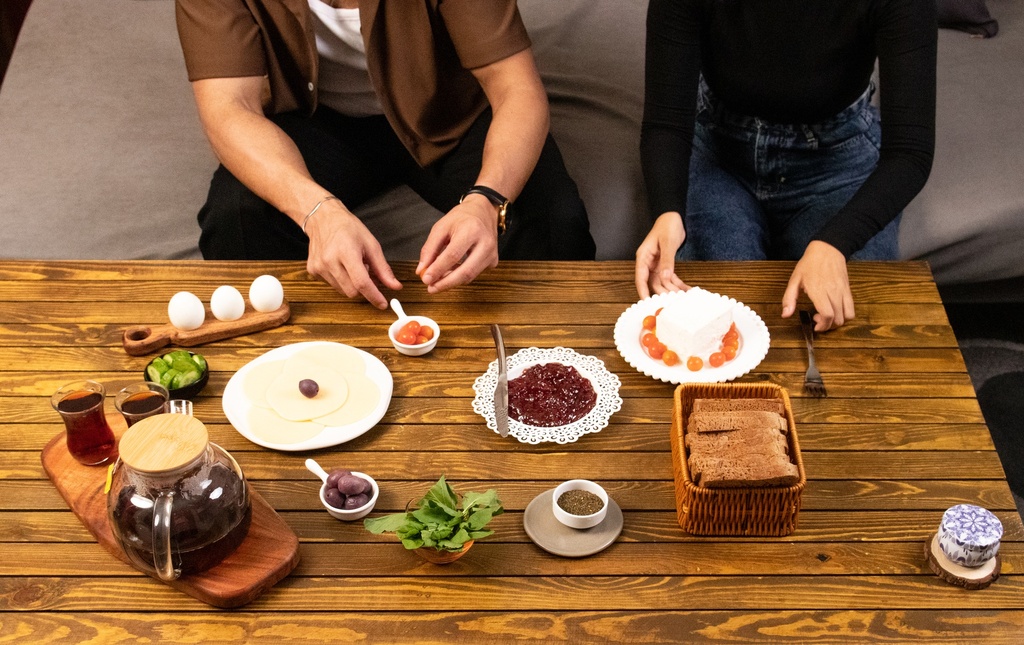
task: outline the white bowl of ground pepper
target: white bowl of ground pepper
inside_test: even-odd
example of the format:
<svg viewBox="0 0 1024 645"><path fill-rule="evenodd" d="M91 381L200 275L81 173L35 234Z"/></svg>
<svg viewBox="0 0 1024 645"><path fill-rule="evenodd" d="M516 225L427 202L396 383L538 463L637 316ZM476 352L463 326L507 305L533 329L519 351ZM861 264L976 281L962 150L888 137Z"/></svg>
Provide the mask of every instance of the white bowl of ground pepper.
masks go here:
<svg viewBox="0 0 1024 645"><path fill-rule="evenodd" d="M588 480L576 479L566 481L556 487L552 495L553 514L561 523L575 529L588 529L601 523L606 517L608 505L608 496L606 492L600 485Z"/></svg>

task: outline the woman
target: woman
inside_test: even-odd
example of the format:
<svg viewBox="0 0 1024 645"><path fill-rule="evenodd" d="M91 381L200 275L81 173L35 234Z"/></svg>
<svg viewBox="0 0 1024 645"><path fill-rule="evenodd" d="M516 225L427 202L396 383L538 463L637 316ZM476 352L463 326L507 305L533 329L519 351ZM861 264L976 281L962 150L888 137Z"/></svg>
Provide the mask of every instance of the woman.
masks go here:
<svg viewBox="0 0 1024 645"><path fill-rule="evenodd" d="M783 298L783 318L793 315L800 289L806 293L816 309L816 330L838 327L855 315L846 268L847 259L896 259L899 214L924 185L930 171L934 146L936 23L935 0L650 0L647 22L646 89L641 145L642 162L655 224L637 251L636 284L640 297L687 287L675 274L674 258L689 260L798 259ZM881 114L871 103L871 76L877 59L881 89Z"/></svg>

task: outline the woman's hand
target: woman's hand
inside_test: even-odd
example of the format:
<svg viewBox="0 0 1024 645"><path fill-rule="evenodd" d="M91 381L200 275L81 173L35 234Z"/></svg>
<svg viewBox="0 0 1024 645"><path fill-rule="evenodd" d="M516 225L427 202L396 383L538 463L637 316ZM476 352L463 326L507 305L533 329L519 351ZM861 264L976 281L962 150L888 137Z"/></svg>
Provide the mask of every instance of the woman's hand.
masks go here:
<svg viewBox="0 0 1024 645"><path fill-rule="evenodd" d="M806 293L817 312L814 316L816 331L824 331L838 327L855 317L854 305L848 277L846 259L840 251L826 242L816 240L810 242L792 274L782 300L782 318L789 318L796 310L798 297L801 290Z"/></svg>
<svg viewBox="0 0 1024 645"><path fill-rule="evenodd" d="M675 255L685 239L685 233L681 215L677 212L667 212L659 216L652 228L636 252L635 283L640 299L649 297L653 293L663 293L671 291L686 290L690 288L675 274Z"/></svg>

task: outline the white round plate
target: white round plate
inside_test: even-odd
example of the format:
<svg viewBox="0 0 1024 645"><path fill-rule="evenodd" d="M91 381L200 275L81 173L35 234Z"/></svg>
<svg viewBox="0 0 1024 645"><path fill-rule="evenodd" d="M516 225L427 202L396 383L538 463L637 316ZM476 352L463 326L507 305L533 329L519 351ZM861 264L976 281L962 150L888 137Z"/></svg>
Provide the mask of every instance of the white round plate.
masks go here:
<svg viewBox="0 0 1024 645"><path fill-rule="evenodd" d="M677 384L684 382L715 383L730 381L746 374L756 367L766 356L770 343L770 336L766 325L753 310L730 297L714 294L732 304L733 320L740 335L740 348L735 358L716 368L707 365L699 371L690 371L685 364L685 357L676 365L670 366L647 355L640 343L643 318L653 314L660 308L683 296L684 292L676 291L651 296L634 304L621 314L614 328L614 339L618 350L627 363L645 375L666 382Z"/></svg>
<svg viewBox="0 0 1024 645"><path fill-rule="evenodd" d="M506 361L509 381L517 377L529 366L555 362L574 367L581 375L590 381L597 395L594 408L584 417L570 424L552 427L531 426L509 417L509 435L524 443L535 444L550 442L562 444L574 442L585 434L598 432L606 426L611 415L621 409L622 400L619 395L620 381L616 375L608 371L603 362L596 357L580 354L569 348L541 348L532 347L523 349L508 357ZM474 383L475 397L472 408L486 420L487 427L497 432L497 423L494 410L494 392L497 382L497 358Z"/></svg>
<svg viewBox="0 0 1024 645"><path fill-rule="evenodd" d="M232 426L249 441L267 448L284 451L300 451L318 449L333 446L352 440L374 427L387 411L393 391L393 379L387 367L376 357L362 350L351 348L363 355L366 362L366 376L380 388L381 398L375 409L358 421L342 426L327 426L317 435L303 442L291 444L283 444L268 442L254 435L247 424L248 413L253 406L244 393L242 385L247 373L256 365L270 361L286 359L303 349L310 347L341 344L324 341L313 341L291 344L273 349L247 363L232 376L226 385L222 399L223 410Z"/></svg>

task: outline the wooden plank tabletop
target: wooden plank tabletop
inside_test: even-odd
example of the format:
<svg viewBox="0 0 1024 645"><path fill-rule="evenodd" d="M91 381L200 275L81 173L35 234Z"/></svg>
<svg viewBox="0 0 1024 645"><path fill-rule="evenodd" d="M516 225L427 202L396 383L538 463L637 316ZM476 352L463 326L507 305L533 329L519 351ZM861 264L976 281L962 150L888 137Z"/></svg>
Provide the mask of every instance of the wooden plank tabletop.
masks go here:
<svg viewBox="0 0 1024 645"><path fill-rule="evenodd" d="M831 396L807 399L800 390L806 359L798 321L778 315L792 263L679 264L684 280L743 301L760 315L771 332L771 350L759 367L741 380L781 383L791 395L808 479L796 533L784 538L703 538L683 534L676 519L669 440L672 388L631 369L615 349L611 331L618 316L636 300L631 263L504 263L464 288L430 297L403 263L394 266L405 287L398 295L408 312L433 317L444 329L438 348L425 358L404 357L386 339L393 314L342 298L306 274L303 263L0 261L0 640L72 642L368 642L397 643L512 642L812 642L1019 643L1024 627L1024 531L935 286L924 263L856 263L849 266L858 318L819 339L817 357ZM138 378L149 357L129 357L120 345L125 326L165 323L167 299L181 289L205 299L222 283L245 290L263 272L282 279L293 317L282 327L201 347L213 370L209 385L196 401L196 416L207 424L212 440L233 453L252 484L299 535L301 563L291 576L241 610L219 611L143 575L108 555L72 514L43 471L38 453L63 427L48 398L64 382L87 377L104 382L109 393ZM394 374L394 398L379 426L352 442L307 454L274 452L251 444L229 426L219 399L232 373L270 348L308 339L344 342L376 355ZM621 380L624 405L604 430L572 444L531 446L494 434L472 410L473 382L495 358L488 323L501 323L510 353L524 347L569 347L599 357ZM333 519L318 506L318 482L303 467L305 457L373 474L382 488L374 515L398 511L444 473L460 491L497 488L507 511L493 522L496 532L451 566L429 565L394 540ZM565 479L578 477L600 481L625 512L623 535L608 550L584 559L561 559L534 546L523 527L523 511L531 499ZM972 502L992 510L1004 523L1001 578L987 590L969 592L946 584L930 573L921 553L947 507Z"/></svg>

